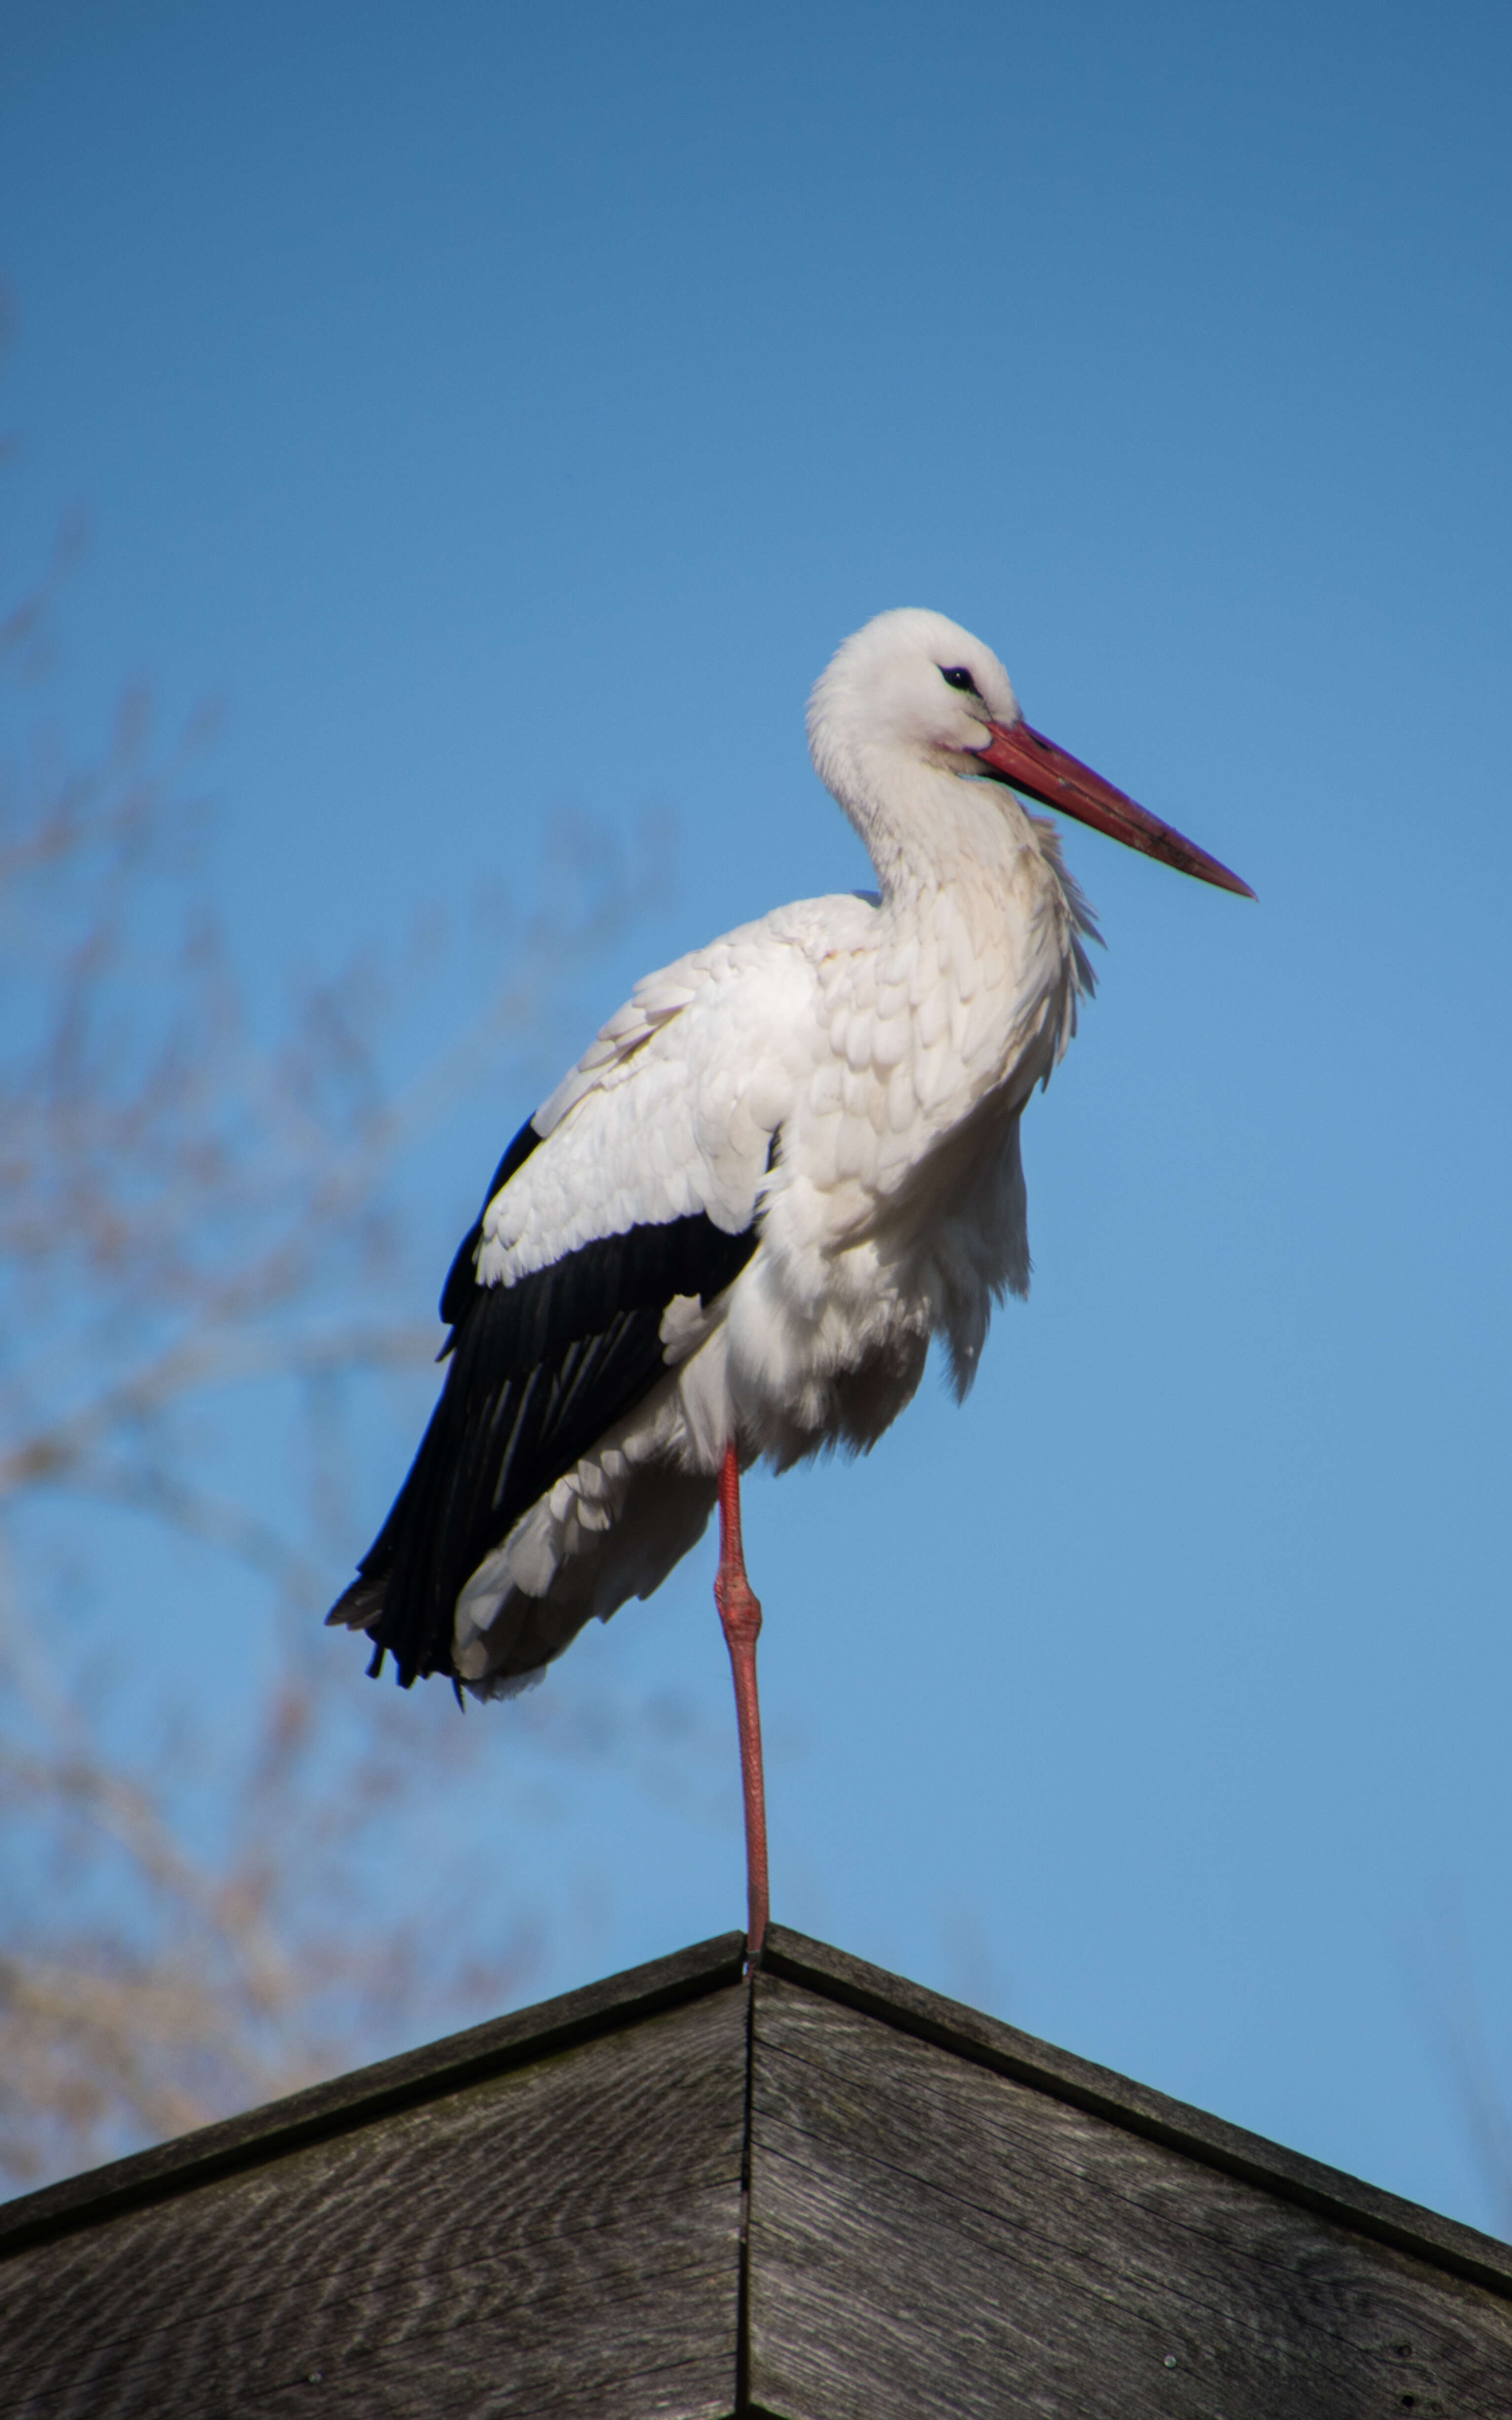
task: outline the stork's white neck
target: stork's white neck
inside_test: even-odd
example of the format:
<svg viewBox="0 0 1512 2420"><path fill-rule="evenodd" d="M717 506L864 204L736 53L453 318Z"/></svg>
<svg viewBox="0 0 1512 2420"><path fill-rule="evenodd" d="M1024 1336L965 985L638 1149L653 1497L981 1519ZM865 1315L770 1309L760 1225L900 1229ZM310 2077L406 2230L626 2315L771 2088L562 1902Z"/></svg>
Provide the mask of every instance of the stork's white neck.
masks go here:
<svg viewBox="0 0 1512 2420"><path fill-rule="evenodd" d="M1045 846L1046 830L1026 813L1011 791L997 783L963 776L942 766L901 756L897 750L861 747L841 766L825 767L830 787L868 848L887 906L903 911L944 889L984 892L1000 912L1048 886L1061 887L1057 848Z"/></svg>

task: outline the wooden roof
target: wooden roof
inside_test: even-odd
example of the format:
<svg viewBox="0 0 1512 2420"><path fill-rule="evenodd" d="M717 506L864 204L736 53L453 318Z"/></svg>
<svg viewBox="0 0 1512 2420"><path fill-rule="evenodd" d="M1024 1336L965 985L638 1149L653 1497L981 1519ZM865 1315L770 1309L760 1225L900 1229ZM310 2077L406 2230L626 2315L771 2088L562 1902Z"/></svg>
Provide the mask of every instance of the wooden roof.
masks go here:
<svg viewBox="0 0 1512 2420"><path fill-rule="evenodd" d="M1512 2249L1196 2112L797 1934L776 1928L753 1978L733 1934L0 2208L0 2413L41 2420L343 2414L344 2420L529 2414L532 2420L713 2420L748 2412L795 2420L913 2420L1022 2412L1104 2420L1337 2420L1406 2412L1495 2420L1512 2415Z"/></svg>

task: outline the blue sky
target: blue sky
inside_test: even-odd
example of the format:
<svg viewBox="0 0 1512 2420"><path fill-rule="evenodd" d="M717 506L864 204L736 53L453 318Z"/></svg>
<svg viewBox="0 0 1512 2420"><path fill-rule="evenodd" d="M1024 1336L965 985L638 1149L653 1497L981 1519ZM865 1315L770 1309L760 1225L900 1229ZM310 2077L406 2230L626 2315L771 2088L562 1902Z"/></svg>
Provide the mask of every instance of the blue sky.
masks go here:
<svg viewBox="0 0 1512 2420"><path fill-rule="evenodd" d="M5 416L24 442L21 550L78 503L94 535L69 597L63 680L83 723L142 672L172 718L218 694L216 872L254 992L404 936L416 908L535 883L548 815L567 801L629 839L649 809L676 817L678 879L574 984L567 1059L642 969L778 902L864 881L857 846L806 765L802 704L833 645L879 608L927 603L975 628L1007 661L1031 720L1250 878L1257 908L1200 889L1078 830L1067 844L1110 943L1079 1042L1026 1125L1036 1289L1003 1315L964 1412L933 1382L870 1462L752 1486L747 1526L764 1632L776 1914L1384 2185L1494 2225L1433 2024L1465 1986L1443 1942L1455 1933L1512 2090L1512 1657L1508 1622L1508 476L1509 20L1495 7L844 7L201 6L10 2L0 44L0 259L16 304ZM596 1929L564 1929L544 1987L675 1947L741 1919L739 1841L590 1773L563 1839L519 1829L510 1864L587 1858L605 1894ZM633 1688L671 1683L727 1720L709 1554L574 1653ZM478 1089L415 1179L436 1285L497 1154L554 1070L544 1063ZM363 1469L358 1551L403 1468L399 1436ZM467 987L442 972L414 1017L442 1032Z"/></svg>

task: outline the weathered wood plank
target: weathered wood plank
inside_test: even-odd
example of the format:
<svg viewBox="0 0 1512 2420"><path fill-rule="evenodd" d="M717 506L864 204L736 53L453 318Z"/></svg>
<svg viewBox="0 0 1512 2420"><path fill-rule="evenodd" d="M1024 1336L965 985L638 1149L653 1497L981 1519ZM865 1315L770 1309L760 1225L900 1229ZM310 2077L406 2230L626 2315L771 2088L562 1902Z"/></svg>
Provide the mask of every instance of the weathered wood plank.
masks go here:
<svg viewBox="0 0 1512 2420"><path fill-rule="evenodd" d="M554 2420L723 2420L734 2404L748 1997L735 1935L0 2211L0 2420L209 2420L209 2415L415 2420L485 2413ZM775 1930L761 1978L750 2114L749 2408L795 2420L971 2420L1011 2411L1105 2420L1347 2420L1406 2411L1487 2420L1512 2416L1512 2252L801 1937Z"/></svg>
<svg viewBox="0 0 1512 2420"><path fill-rule="evenodd" d="M770 1971L1045 2092L1374 2236L1512 2298L1512 2246L1252 2133L800 1933L775 1925L768 1930L763 1962Z"/></svg>
<svg viewBox="0 0 1512 2420"><path fill-rule="evenodd" d="M361 2125L568 2045L629 2024L735 1982L744 1969L745 1939L735 1932L725 1935L205 2128L126 2159L0 2205L0 2259L24 2245L249 2165L280 2157L299 2145Z"/></svg>
<svg viewBox="0 0 1512 2420"><path fill-rule="evenodd" d="M638 2024L290 2149L282 2157L17 2253L0 2267L0 2412L9 2420L207 2420L234 2412L429 2415L599 2413L627 2420L710 2420L732 2410L734 2387L748 1993L737 1984Z"/></svg>
<svg viewBox="0 0 1512 2420"><path fill-rule="evenodd" d="M1334 2420L1408 2410L1501 2420L1512 2412L1512 2309L1498 2296L1274 2194L839 2003L766 1975L758 1979L753 2084L749 2275L751 2397L792 2420L971 2419L1020 2411L1105 2420Z"/></svg>

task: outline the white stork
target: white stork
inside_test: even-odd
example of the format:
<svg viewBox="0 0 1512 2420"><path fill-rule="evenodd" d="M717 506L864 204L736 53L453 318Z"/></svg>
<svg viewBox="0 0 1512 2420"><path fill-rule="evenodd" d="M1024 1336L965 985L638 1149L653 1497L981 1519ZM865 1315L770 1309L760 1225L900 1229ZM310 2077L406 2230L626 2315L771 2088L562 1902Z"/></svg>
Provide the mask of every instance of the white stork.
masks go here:
<svg viewBox="0 0 1512 2420"><path fill-rule="evenodd" d="M734 1670L746 1809L752 1956L767 1921L766 1854L754 1655L762 1611L746 1576L740 1544L739 1474L763 1456L779 1471L828 1447L868 1450L911 1399L938 1335L958 1398L972 1385L995 1300L1027 1290L1029 1262L1018 1120L1066 1048L1092 976L1082 940L1095 930L1051 824L1020 804L1020 791L1202 879L1250 896L1247 885L1025 723L1006 672L987 647L942 615L908 609L880 615L841 646L810 700L813 764L868 846L880 890L789 905L647 977L508 1147L444 1286L447 1380L412 1468L377 1541L329 1619L370 1634L375 1675L392 1652L401 1684L438 1671L480 1698L508 1696L535 1681L584 1625L655 1590L721 1511L717 1597Z"/></svg>

